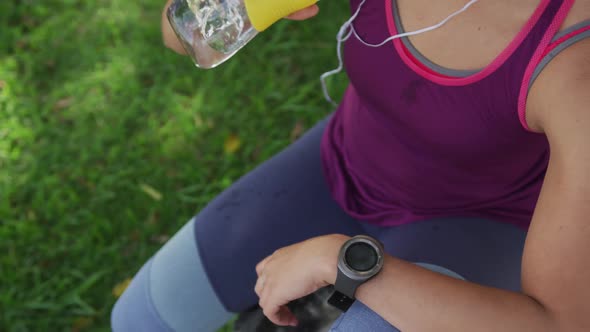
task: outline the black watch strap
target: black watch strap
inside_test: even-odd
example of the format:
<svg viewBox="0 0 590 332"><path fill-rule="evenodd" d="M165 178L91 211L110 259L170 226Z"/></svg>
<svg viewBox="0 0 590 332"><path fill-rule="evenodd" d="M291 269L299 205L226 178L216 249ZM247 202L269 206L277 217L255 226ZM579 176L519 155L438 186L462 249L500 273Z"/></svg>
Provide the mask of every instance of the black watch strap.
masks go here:
<svg viewBox="0 0 590 332"><path fill-rule="evenodd" d="M344 312L346 312L354 302L355 300L343 294L338 291L334 291L333 293L328 300L328 303L333 306Z"/></svg>
<svg viewBox="0 0 590 332"><path fill-rule="evenodd" d="M361 282L348 278L339 268L337 275L336 281L334 286L335 290L334 292L328 300L328 303L345 312L352 305L355 300L355 296L354 295L357 289Z"/></svg>

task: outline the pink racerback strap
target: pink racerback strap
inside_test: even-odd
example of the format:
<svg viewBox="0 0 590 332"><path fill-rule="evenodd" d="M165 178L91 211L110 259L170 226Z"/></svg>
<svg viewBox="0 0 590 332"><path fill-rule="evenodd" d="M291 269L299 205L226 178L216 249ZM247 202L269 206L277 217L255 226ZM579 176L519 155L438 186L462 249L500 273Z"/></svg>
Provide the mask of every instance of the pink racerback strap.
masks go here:
<svg viewBox="0 0 590 332"><path fill-rule="evenodd" d="M521 125L527 130L531 131L526 120L526 105L531 79L535 70L544 57L547 53L552 40L565 20L574 3L574 0L565 0L561 6L553 21L543 37L526 69L520 90L518 102L518 114Z"/></svg>

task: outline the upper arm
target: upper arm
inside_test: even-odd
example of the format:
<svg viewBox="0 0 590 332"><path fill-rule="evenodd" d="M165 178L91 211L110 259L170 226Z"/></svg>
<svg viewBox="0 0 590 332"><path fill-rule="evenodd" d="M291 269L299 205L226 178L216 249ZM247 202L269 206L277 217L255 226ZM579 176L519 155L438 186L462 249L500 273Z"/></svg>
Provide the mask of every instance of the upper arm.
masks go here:
<svg viewBox="0 0 590 332"><path fill-rule="evenodd" d="M522 281L523 291L540 302L566 331L590 331L590 40L587 39L572 46L557 57L546 68L531 91L528 108L533 111L535 124L547 135L551 152L549 166L525 246L523 261Z"/></svg>

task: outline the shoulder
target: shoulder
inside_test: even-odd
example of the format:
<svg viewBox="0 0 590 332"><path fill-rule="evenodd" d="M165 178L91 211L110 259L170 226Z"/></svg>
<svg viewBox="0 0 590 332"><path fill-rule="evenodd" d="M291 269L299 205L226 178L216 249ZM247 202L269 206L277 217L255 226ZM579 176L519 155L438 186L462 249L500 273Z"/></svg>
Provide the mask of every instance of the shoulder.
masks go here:
<svg viewBox="0 0 590 332"><path fill-rule="evenodd" d="M567 47L551 60L531 87L527 104L527 122L533 131L547 133L548 125L560 121L556 117L567 117L570 112L582 112L581 108L586 109L590 117L590 100L588 100L590 88L590 38L587 37ZM590 22L590 0L577 0L574 4L560 30L565 30L575 26L582 22ZM584 107L579 107L578 103L586 103Z"/></svg>
<svg viewBox="0 0 590 332"><path fill-rule="evenodd" d="M565 124L582 116L590 118L590 37L569 47L552 60L543 71L531 89L527 105L527 120L531 129L549 135L552 128L561 123ZM590 126L586 129L590 132Z"/></svg>
<svg viewBox="0 0 590 332"><path fill-rule="evenodd" d="M586 20L590 19L590 0L576 0L573 5L566 18L560 30L568 29L566 28L573 26L578 23Z"/></svg>

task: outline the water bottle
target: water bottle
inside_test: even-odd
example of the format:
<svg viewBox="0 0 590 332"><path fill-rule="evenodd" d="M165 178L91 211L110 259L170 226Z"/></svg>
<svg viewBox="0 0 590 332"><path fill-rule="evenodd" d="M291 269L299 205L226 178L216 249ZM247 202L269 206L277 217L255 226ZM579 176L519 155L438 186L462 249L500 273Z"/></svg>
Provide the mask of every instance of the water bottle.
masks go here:
<svg viewBox="0 0 590 332"><path fill-rule="evenodd" d="M167 10L167 17L177 36L197 67L207 69L216 67L230 58L242 48L258 34L285 16L312 5L319 0L174 0Z"/></svg>

